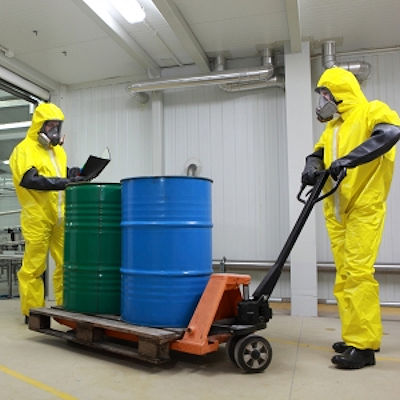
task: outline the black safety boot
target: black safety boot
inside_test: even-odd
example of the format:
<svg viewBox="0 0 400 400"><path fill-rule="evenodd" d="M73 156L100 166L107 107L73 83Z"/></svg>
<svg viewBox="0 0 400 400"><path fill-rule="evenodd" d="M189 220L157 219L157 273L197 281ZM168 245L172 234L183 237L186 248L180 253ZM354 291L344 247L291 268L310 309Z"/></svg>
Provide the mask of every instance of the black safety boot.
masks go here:
<svg viewBox="0 0 400 400"><path fill-rule="evenodd" d="M28 325L29 325L29 316L25 316L25 324Z"/></svg>
<svg viewBox="0 0 400 400"><path fill-rule="evenodd" d="M358 369L362 368L366 366L375 365L375 354L374 350L369 349L363 350L358 349L354 347L350 347L343 352L343 353L339 355L335 355L331 360L333 364L335 364L337 368L344 369Z"/></svg>
<svg viewBox="0 0 400 400"><path fill-rule="evenodd" d="M341 341L339 342L337 342L333 343L332 347L335 352L337 353L341 353L345 352L348 348L353 347L348 345L345 342ZM380 351L380 348L379 347L378 349L373 351L378 352Z"/></svg>
<svg viewBox="0 0 400 400"><path fill-rule="evenodd" d="M346 343L342 341L338 342L333 343L332 347L335 352L338 353L342 353L347 350L350 346L346 345Z"/></svg>

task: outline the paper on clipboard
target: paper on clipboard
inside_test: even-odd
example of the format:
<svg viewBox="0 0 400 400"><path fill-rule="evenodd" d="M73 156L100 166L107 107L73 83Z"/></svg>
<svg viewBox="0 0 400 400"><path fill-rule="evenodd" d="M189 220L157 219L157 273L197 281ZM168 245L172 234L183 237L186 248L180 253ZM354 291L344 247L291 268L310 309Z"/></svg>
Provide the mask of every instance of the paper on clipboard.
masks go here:
<svg viewBox="0 0 400 400"><path fill-rule="evenodd" d="M101 157L90 155L84 165L81 171L80 175L85 177L90 180L96 178L103 170L111 160L111 156L108 147L104 151Z"/></svg>

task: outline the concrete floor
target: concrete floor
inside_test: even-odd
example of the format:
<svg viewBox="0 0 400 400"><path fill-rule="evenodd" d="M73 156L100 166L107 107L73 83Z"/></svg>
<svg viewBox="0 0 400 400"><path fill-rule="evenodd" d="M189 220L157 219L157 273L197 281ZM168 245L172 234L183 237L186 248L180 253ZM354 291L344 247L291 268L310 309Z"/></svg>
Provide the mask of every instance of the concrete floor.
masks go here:
<svg viewBox="0 0 400 400"><path fill-rule="evenodd" d="M228 360L223 346L215 353L200 358L179 353L173 355L173 361L167 365L157 366L104 354L71 344L62 339L34 332L28 329L19 313L19 299L0 300L0 400L50 400L62 399L99 400L104 399L111 400L133 399L148 400L159 399L168 400L257 399L272 400L337 399L344 400L373 399L398 400L400 395L400 309L383 310L384 337L376 366L352 371L338 370L331 365L330 360L334 353L330 348L331 343L340 339L340 324L334 309L325 308L320 311L321 316L314 318L291 317L286 309L272 304L275 313L266 330L259 332L269 340L273 349L272 364L261 374L244 374Z"/></svg>

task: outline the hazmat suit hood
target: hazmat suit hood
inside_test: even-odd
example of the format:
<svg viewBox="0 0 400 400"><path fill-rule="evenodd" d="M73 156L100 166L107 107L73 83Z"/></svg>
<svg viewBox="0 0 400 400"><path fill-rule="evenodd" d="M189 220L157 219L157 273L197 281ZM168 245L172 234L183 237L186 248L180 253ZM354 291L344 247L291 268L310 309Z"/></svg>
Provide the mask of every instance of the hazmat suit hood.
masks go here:
<svg viewBox="0 0 400 400"><path fill-rule="evenodd" d="M44 121L55 120L64 121L64 115L60 108L55 105L56 104L50 103L41 103L35 110L32 119L32 123L30 127L27 132L27 137L36 141L38 140L38 134L43 125Z"/></svg>
<svg viewBox="0 0 400 400"><path fill-rule="evenodd" d="M357 80L354 74L342 68L334 67L324 71L319 80L317 85L317 89L324 87L330 90L336 101L341 103L338 106L338 110L341 115L342 119L346 119L347 115L356 107L360 105L365 105L368 101L363 93Z"/></svg>

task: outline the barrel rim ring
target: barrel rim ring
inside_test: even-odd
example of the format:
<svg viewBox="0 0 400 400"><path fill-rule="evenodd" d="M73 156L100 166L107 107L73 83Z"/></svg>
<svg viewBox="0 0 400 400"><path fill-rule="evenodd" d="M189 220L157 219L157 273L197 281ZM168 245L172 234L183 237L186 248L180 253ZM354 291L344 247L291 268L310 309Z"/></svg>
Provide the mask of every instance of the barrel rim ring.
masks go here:
<svg viewBox="0 0 400 400"><path fill-rule="evenodd" d="M213 180L209 178L205 177L189 176L169 175L161 175L159 176L146 176L130 177L124 178L120 180L121 184L124 181L133 180L146 179L150 180L155 179L167 179L171 178L186 179L193 179L204 180L209 181L213 183Z"/></svg>

